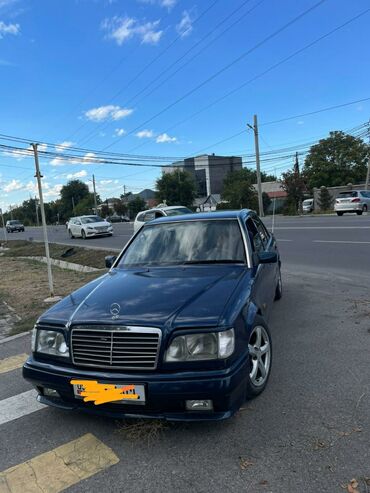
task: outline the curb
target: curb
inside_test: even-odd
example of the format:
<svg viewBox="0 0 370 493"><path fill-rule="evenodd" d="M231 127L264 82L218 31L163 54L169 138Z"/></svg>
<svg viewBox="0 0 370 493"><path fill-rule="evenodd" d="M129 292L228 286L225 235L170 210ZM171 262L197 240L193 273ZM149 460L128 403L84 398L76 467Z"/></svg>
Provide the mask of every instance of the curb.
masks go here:
<svg viewBox="0 0 370 493"><path fill-rule="evenodd" d="M0 339L0 344L1 344L12 341L12 340L17 339L24 336L31 334L31 331L26 331L28 332L24 332L17 334L13 335L3 339Z"/></svg>
<svg viewBox="0 0 370 493"><path fill-rule="evenodd" d="M107 269L100 269L88 266L77 264L56 259L50 259L52 265L65 269L71 270L79 272L89 273L103 271ZM35 260L47 264L47 258L42 256L20 256L15 258Z"/></svg>

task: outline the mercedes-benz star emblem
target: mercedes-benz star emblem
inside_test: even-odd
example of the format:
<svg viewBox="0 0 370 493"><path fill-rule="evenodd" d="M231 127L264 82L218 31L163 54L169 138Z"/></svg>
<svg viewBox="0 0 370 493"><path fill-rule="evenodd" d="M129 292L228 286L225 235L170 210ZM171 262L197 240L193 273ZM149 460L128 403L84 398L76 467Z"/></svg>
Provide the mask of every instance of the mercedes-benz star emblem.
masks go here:
<svg viewBox="0 0 370 493"><path fill-rule="evenodd" d="M113 303L110 307L110 312L112 315L112 319L116 319L118 318L120 313L121 307L118 303Z"/></svg>

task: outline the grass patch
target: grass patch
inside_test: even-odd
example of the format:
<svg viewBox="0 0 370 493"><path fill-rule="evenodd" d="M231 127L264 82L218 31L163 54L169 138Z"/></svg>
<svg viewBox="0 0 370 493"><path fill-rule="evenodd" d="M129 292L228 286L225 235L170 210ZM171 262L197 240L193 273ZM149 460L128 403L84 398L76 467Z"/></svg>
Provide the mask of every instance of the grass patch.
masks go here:
<svg viewBox="0 0 370 493"><path fill-rule="evenodd" d="M47 271L46 265L35 261L12 257L0 256L1 283L1 288L0 297L15 309L16 313L21 317L20 321L15 323L10 335L26 331L31 329L37 319L50 305L42 302L49 294ZM55 293L56 295L65 296L102 274L100 273L83 273L52 267Z"/></svg>
<svg viewBox="0 0 370 493"><path fill-rule="evenodd" d="M51 243L49 245L51 258L55 259L102 269L105 268L105 256L112 255L117 255L117 252L106 250L89 249L77 246L70 246ZM45 256L45 248L43 243L20 240L7 241L7 247L9 250L4 251L4 257L37 256ZM61 255L71 248L73 249L72 255L64 258Z"/></svg>

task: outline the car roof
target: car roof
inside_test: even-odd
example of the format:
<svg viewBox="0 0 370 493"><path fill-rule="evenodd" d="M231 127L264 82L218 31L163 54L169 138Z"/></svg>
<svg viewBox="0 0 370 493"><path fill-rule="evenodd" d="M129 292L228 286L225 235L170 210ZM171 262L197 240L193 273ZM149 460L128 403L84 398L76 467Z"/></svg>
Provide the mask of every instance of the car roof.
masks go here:
<svg viewBox="0 0 370 493"><path fill-rule="evenodd" d="M167 216L155 219L145 224L150 225L165 222L181 222L197 220L205 220L228 219L239 219L244 220L248 216L256 213L249 209L243 209L241 210L230 210L211 212L203 212L199 213L187 214L175 216Z"/></svg>
<svg viewBox="0 0 370 493"><path fill-rule="evenodd" d="M137 214L137 216L148 212L159 211L163 211L176 209L183 208L187 208L186 206L180 205L176 205L178 206L173 206L157 207L153 207L153 208L141 211Z"/></svg>

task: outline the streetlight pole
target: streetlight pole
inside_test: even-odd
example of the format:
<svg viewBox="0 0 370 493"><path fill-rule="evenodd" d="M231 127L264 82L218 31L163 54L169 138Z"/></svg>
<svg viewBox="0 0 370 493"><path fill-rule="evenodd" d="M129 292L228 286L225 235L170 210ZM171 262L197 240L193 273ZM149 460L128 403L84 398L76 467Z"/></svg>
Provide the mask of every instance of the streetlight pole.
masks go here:
<svg viewBox="0 0 370 493"><path fill-rule="evenodd" d="M93 181L93 187L94 201L94 205L95 209L94 213L97 214L98 212L97 206L97 202L96 189L95 178L94 174L92 175Z"/></svg>
<svg viewBox="0 0 370 493"><path fill-rule="evenodd" d="M53 281L50 256L47 230L45 214L43 198L42 185L41 180L42 176L40 172L37 148L37 144L32 144L32 146L34 153L35 166L36 172L35 176L37 180L40 204L43 232L45 248L45 252L47 261L47 267L49 287L50 294L50 298L54 299L54 292Z"/></svg>
<svg viewBox="0 0 370 493"><path fill-rule="evenodd" d="M369 138L368 147L368 164L366 180L365 185L365 190L368 190L369 185L370 173L370 121L369 119L368 128L368 140Z"/></svg>
<svg viewBox="0 0 370 493"><path fill-rule="evenodd" d="M254 115L254 125L247 124L248 127L252 129L254 133L255 143L256 166L257 183L258 201L259 208L259 212L260 218L264 216L263 204L262 195L262 188L260 168L260 158L259 143L258 126L257 115Z"/></svg>
<svg viewBox="0 0 370 493"><path fill-rule="evenodd" d="M4 218L3 213L1 207L0 209L0 213L2 220L2 225L3 231L5 242L7 242L7 234Z"/></svg>

